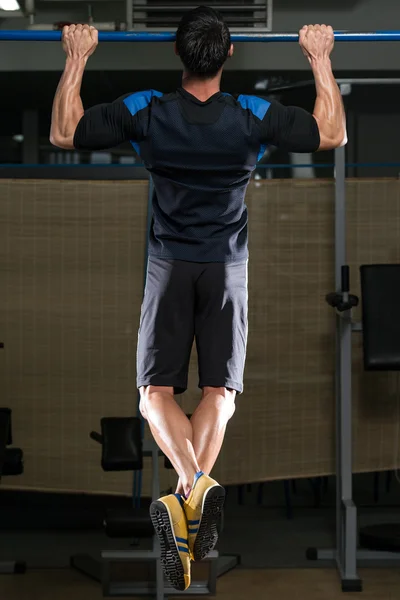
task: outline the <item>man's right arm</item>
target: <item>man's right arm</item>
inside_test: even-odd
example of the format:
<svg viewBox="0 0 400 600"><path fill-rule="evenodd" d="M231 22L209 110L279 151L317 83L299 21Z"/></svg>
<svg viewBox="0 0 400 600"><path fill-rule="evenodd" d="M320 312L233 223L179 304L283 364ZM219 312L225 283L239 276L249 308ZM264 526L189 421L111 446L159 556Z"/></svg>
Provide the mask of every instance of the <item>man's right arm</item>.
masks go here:
<svg viewBox="0 0 400 600"><path fill-rule="evenodd" d="M334 36L332 28L324 25L310 25L302 28L299 35L300 45L304 54L310 63L314 76L317 95L313 115L318 125L320 140L319 150L328 150L342 146L347 143L346 120L342 97L332 71L330 56L334 46Z"/></svg>

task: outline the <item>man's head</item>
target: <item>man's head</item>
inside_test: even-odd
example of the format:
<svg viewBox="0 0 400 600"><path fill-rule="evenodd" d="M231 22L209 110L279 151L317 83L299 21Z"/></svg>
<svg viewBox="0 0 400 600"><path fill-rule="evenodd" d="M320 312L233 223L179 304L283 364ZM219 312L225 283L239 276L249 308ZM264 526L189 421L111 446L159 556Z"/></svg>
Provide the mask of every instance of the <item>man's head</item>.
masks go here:
<svg viewBox="0 0 400 600"><path fill-rule="evenodd" d="M186 70L192 75L203 78L212 78L220 71L228 57L233 54L229 30L220 13L212 8L201 6L186 13L179 24L176 37L176 50Z"/></svg>

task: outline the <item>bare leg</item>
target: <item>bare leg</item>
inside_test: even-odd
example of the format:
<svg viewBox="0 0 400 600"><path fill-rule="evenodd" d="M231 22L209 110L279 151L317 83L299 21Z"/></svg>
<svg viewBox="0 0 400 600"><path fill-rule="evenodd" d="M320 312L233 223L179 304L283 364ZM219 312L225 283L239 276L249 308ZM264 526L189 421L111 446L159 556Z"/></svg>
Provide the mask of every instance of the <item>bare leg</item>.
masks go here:
<svg viewBox="0 0 400 600"><path fill-rule="evenodd" d="M158 446L170 460L176 471L181 481L181 489L185 495L189 493L193 483L194 475L200 470L193 447L193 432L191 423L174 399L172 387L150 386L141 388L140 410L143 416L148 422L152 434Z"/></svg>
<svg viewBox="0 0 400 600"><path fill-rule="evenodd" d="M235 411L235 402L236 392L225 388L219 388L207 387L203 389L202 398L199 404L193 414L190 421L193 431L193 446L196 457L201 470L206 474L210 473L216 461L222 446L227 424ZM177 489L177 493L182 493L182 485L179 479Z"/></svg>

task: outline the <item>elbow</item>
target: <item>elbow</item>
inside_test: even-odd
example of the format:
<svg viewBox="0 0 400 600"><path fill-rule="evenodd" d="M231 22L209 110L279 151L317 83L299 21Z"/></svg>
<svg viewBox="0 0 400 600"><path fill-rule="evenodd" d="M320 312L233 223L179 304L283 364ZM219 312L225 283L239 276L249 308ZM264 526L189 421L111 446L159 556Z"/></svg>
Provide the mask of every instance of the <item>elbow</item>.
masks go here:
<svg viewBox="0 0 400 600"><path fill-rule="evenodd" d="M339 145L338 147L342 147L346 145L347 145L348 141L347 132L345 129L344 134L342 140Z"/></svg>
<svg viewBox="0 0 400 600"><path fill-rule="evenodd" d="M49 136L50 143L54 146L58 147L59 141L58 137L52 133L50 133L50 138Z"/></svg>
<svg viewBox="0 0 400 600"><path fill-rule="evenodd" d="M332 148L334 149L342 147L346 145L348 141L347 132L346 130L342 130L338 136L333 140L333 143Z"/></svg>
<svg viewBox="0 0 400 600"><path fill-rule="evenodd" d="M319 151L332 150L342 147L346 145L348 141L347 132L345 129L342 129L334 135L326 136L321 136L321 141Z"/></svg>
<svg viewBox="0 0 400 600"><path fill-rule="evenodd" d="M52 145L61 149L65 149L70 150L74 149L73 140L53 133L51 131L50 136L50 142Z"/></svg>

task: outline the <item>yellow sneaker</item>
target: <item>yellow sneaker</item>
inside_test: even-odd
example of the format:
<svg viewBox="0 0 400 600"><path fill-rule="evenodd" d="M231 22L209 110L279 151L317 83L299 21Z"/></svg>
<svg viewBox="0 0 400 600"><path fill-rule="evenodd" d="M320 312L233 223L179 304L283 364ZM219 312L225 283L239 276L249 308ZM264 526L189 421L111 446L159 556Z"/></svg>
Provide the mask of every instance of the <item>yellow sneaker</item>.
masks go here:
<svg viewBox="0 0 400 600"><path fill-rule="evenodd" d="M183 591L189 587L191 582L191 574L190 557L188 543L188 529L185 514L183 510L183 500L179 494L172 494L162 498L151 504L150 511L151 519L160 542L161 550L161 559L165 576L173 587L178 590Z"/></svg>
<svg viewBox="0 0 400 600"><path fill-rule="evenodd" d="M196 474L193 487L188 497L184 502L184 510L187 519L189 538L189 548L192 558L196 561L203 560L214 548L218 540L218 523L225 499L225 492L224 488L211 478L200 471Z"/></svg>

